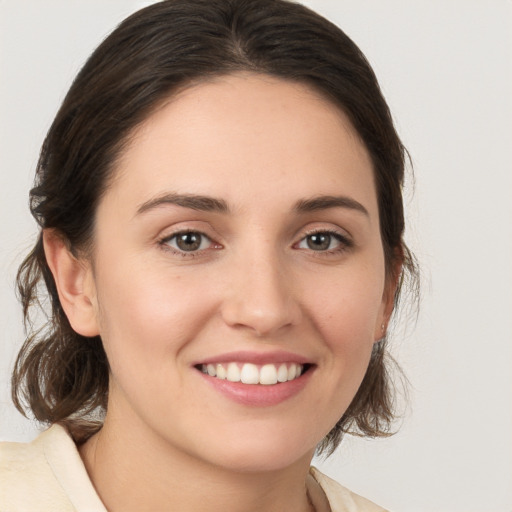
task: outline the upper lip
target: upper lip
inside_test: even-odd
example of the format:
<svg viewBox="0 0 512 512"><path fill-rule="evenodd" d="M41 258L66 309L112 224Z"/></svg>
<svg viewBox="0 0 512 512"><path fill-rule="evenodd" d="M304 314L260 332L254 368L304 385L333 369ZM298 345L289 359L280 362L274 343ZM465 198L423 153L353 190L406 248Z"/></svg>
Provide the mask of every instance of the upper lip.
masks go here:
<svg viewBox="0 0 512 512"><path fill-rule="evenodd" d="M311 360L301 355L292 352L282 351L261 352L247 351L235 351L216 355L193 363L194 366L205 364L213 364L233 362L246 363L250 363L259 365L264 364L270 364L291 363L306 364L311 363Z"/></svg>

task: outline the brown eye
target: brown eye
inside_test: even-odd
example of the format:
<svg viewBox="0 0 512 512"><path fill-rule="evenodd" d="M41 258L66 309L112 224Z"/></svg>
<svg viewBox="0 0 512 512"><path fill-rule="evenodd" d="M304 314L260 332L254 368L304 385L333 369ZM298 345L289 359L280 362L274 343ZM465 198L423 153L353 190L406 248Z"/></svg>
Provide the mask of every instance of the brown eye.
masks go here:
<svg viewBox="0 0 512 512"><path fill-rule="evenodd" d="M333 236L327 233L315 233L306 237L306 241L308 248L316 251L320 251L329 250Z"/></svg>
<svg viewBox="0 0 512 512"><path fill-rule="evenodd" d="M210 239L205 235L199 232L189 231L185 232L177 233L162 242L180 252L192 252L207 249L212 243Z"/></svg>
<svg viewBox="0 0 512 512"><path fill-rule="evenodd" d="M349 248L353 246L352 241L341 234L336 232L320 231L319 232L311 233L303 237L296 247L299 249L304 249L319 252L326 252L330 253L339 252Z"/></svg>

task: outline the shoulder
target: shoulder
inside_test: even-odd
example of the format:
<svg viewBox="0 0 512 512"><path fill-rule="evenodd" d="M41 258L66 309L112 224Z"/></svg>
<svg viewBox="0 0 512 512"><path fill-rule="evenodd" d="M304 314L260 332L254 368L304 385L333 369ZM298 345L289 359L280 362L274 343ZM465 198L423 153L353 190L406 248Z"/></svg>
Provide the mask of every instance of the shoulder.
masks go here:
<svg viewBox="0 0 512 512"><path fill-rule="evenodd" d="M310 474L319 485L324 493L332 512L386 512L386 510L367 499L355 493L344 487L334 480L326 476L313 466L310 470Z"/></svg>
<svg viewBox="0 0 512 512"><path fill-rule="evenodd" d="M105 511L94 490L73 441L65 429L58 425L54 425L30 443L0 443L0 512L10 512L57 511L62 512L88 510L101 512Z"/></svg>
<svg viewBox="0 0 512 512"><path fill-rule="evenodd" d="M30 443L0 443L0 511L51 510L51 509L67 511L73 509L62 488L59 484L47 460L45 453L45 445L54 443L56 437L58 442L60 434L57 430L61 427L53 427Z"/></svg>

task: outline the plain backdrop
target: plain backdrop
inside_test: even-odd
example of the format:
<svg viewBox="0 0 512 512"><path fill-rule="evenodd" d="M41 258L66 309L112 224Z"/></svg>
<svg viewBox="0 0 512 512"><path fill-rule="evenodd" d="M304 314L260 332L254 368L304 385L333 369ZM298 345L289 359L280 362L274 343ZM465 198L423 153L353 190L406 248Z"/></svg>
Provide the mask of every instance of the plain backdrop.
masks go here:
<svg viewBox="0 0 512 512"><path fill-rule="evenodd" d="M410 379L410 396L400 432L392 438L376 441L347 438L332 458L315 462L320 468L350 488L395 511L512 512L512 48L512 2L508 0L311 0L304 2L336 23L357 42L375 69L401 135L413 158L416 180L414 194L410 179L406 188L408 224L407 239L422 264L423 292L420 319L398 328L392 350ZM20 309L15 299L13 283L17 267L35 238L35 225L28 212L27 199L41 142L72 79L92 50L126 15L151 2L125 0L0 0L0 312L0 440L29 440L37 434L37 426L18 414L10 402L9 375L23 335Z"/></svg>

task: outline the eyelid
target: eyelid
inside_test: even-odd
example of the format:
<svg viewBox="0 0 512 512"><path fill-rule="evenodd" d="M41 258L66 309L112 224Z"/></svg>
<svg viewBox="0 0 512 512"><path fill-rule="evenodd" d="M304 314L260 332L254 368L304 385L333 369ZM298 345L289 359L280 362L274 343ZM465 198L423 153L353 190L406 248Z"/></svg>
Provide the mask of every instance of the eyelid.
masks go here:
<svg viewBox="0 0 512 512"><path fill-rule="evenodd" d="M193 257L206 252L212 249L221 249L222 245L215 241L210 235L206 234L203 230L191 227L182 227L177 229L159 237L157 241L159 246L164 250L185 257ZM209 247L190 251L183 250L178 247L173 247L169 242L180 235L191 233L200 235L209 241Z"/></svg>
<svg viewBox="0 0 512 512"><path fill-rule="evenodd" d="M184 233L190 233L192 232L201 234L213 241L222 245L221 243L216 241L221 239L221 236L217 230L208 222L198 219L188 219L180 219L174 222L167 222L158 229L158 233L153 236L153 241L160 242L173 237L174 236Z"/></svg>
<svg viewBox="0 0 512 512"><path fill-rule="evenodd" d="M354 243L352 235L345 229L341 228L337 226L333 226L332 224L326 225L325 224L321 225L320 224L305 228L300 231L300 241L307 236L312 235L319 233L324 233L334 235L352 244Z"/></svg>
<svg viewBox="0 0 512 512"><path fill-rule="evenodd" d="M307 251L309 249L296 247L301 243L309 236L317 234L326 234L336 238L339 242L339 246L333 249L329 249L322 251L315 251L311 249L308 251L312 252L316 252L318 257L319 256L339 253L354 247L354 242L351 236L344 230L331 227L320 226L307 229L301 233L301 235L297 242L293 244L294 248Z"/></svg>

